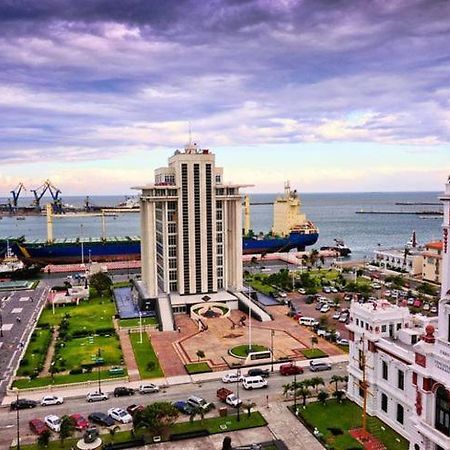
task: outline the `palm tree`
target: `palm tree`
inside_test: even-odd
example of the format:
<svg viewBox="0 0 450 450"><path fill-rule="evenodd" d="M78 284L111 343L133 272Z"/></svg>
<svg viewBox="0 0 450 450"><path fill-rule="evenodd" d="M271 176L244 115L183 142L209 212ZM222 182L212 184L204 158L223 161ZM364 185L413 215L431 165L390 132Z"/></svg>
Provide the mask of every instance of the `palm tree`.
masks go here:
<svg viewBox="0 0 450 450"><path fill-rule="evenodd" d="M330 380L330 384L335 384L335 392L339 391L338 390L338 383L341 382L345 381L343 376L337 375L333 375Z"/></svg>
<svg viewBox="0 0 450 450"><path fill-rule="evenodd" d="M312 348L315 348L315 344L316 345L318 344L318 340L317 336L311 336L311 342Z"/></svg>
<svg viewBox="0 0 450 450"><path fill-rule="evenodd" d="M327 399L329 398L329 396L328 392L324 391L320 391L317 397L319 402L322 402L320 403L325 404Z"/></svg>
<svg viewBox="0 0 450 450"><path fill-rule="evenodd" d="M285 384L282 386L283 390L283 394L286 398L288 394L293 388L291 383L287 383L289 384Z"/></svg>
<svg viewBox="0 0 450 450"><path fill-rule="evenodd" d="M206 412L205 409L199 406L192 408L189 419L191 423L193 422L195 417L198 415L200 416L200 419L202 423Z"/></svg>
<svg viewBox="0 0 450 450"><path fill-rule="evenodd" d="M323 378L319 377L312 377L314 378L310 379L311 386L316 389L316 393L318 390L318 386L323 385L321 386L325 386L325 384Z"/></svg>
<svg viewBox="0 0 450 450"><path fill-rule="evenodd" d="M311 392L310 391L306 386L302 385L296 390L296 391L295 395L298 396L302 397L302 400L303 406L306 406L306 400L309 395L310 397Z"/></svg>
<svg viewBox="0 0 450 450"><path fill-rule="evenodd" d="M251 410L256 404L252 402L248 402L242 405L242 406L247 412L247 418L250 418L251 414Z"/></svg>

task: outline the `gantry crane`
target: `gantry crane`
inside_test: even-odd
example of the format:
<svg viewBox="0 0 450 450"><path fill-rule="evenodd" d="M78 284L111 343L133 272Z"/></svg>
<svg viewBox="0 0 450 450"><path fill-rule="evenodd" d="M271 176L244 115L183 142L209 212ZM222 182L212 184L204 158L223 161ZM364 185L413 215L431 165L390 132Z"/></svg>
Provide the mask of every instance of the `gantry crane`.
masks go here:
<svg viewBox="0 0 450 450"><path fill-rule="evenodd" d="M40 209L40 201L47 191L49 191L53 201L52 206L53 212L58 213L62 213L62 205L61 200L59 197L61 190L57 188L52 184L50 180L47 179L42 185L35 189L32 189L31 192L33 192L35 198L32 204L36 209Z"/></svg>
<svg viewBox="0 0 450 450"><path fill-rule="evenodd" d="M12 208L16 209L18 205L18 200L22 190L26 190L26 189L23 183L21 181L14 190L10 191L13 197L12 200Z"/></svg>

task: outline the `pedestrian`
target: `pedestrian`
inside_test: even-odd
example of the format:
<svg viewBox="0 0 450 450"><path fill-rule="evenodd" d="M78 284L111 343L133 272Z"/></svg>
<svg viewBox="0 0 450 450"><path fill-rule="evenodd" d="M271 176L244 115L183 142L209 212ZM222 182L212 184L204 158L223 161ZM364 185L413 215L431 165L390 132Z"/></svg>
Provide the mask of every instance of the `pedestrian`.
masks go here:
<svg viewBox="0 0 450 450"><path fill-rule="evenodd" d="M33 297L30 297L31 304L32 303L33 303L34 300Z"/></svg>
<svg viewBox="0 0 450 450"><path fill-rule="evenodd" d="M21 322L21 318L19 317L17 317L16 320L19 324Z"/></svg>
<svg viewBox="0 0 450 450"><path fill-rule="evenodd" d="M181 329L179 325L177 328L179 334L180 332L181 334Z"/></svg>

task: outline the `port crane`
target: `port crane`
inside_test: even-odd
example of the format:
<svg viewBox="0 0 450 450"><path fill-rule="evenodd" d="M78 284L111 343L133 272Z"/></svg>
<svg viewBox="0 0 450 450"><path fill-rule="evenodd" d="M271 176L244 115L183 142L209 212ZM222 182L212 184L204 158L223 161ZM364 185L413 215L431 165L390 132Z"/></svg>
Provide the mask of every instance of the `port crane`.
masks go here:
<svg viewBox="0 0 450 450"><path fill-rule="evenodd" d="M35 189L31 189L31 192L33 192L35 198L32 204L36 209L40 209L40 202L42 198L48 190L53 200L52 207L54 211L59 213L62 212L62 205L61 200L59 196L61 192L61 190L53 185L50 180L47 179L42 185Z"/></svg>
<svg viewBox="0 0 450 450"><path fill-rule="evenodd" d="M18 204L18 200L22 190L26 190L26 189L23 183L21 181L16 187L14 190L10 191L13 197L12 199L12 203L11 207L15 209L17 208Z"/></svg>

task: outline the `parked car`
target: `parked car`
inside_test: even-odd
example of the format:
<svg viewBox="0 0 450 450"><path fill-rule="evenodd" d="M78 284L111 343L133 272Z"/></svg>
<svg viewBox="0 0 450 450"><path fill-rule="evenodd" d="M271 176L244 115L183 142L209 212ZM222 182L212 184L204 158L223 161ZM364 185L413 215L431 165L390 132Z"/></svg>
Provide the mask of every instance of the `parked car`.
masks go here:
<svg viewBox="0 0 450 450"><path fill-rule="evenodd" d="M75 413L70 416L74 421L76 430L82 431L88 428L89 427L89 423L87 419L85 417L78 413Z"/></svg>
<svg viewBox="0 0 450 450"><path fill-rule="evenodd" d="M287 298L287 294L284 292L281 291L277 294L279 294L279 297L283 298Z"/></svg>
<svg viewBox="0 0 450 450"><path fill-rule="evenodd" d="M128 412L121 408L115 407L117 408L110 408L107 413L110 417L116 421L124 424L132 422L132 417Z"/></svg>
<svg viewBox="0 0 450 450"><path fill-rule="evenodd" d="M337 293L340 291L336 288L338 287L333 287L335 286L331 287L330 288L331 292L333 293Z"/></svg>
<svg viewBox="0 0 450 450"><path fill-rule="evenodd" d="M32 432L38 435L41 435L45 430L46 432L47 428L45 424L42 420L38 419L33 419L29 421L29 426Z"/></svg>
<svg viewBox="0 0 450 450"><path fill-rule="evenodd" d="M421 307L422 303L419 299L416 299L413 304L414 307L419 308Z"/></svg>
<svg viewBox="0 0 450 450"><path fill-rule="evenodd" d="M299 320L299 324L312 327L317 326L319 325L319 321L317 319L309 317L301 317Z"/></svg>
<svg viewBox="0 0 450 450"><path fill-rule="evenodd" d="M331 293L331 288L327 286L326 286L324 287L323 287L322 291L325 293Z"/></svg>
<svg viewBox="0 0 450 450"><path fill-rule="evenodd" d="M106 414L102 412L92 412L88 417L89 420L93 423L103 426L109 427L114 425L115 423L113 419L109 416Z"/></svg>
<svg viewBox="0 0 450 450"><path fill-rule="evenodd" d="M409 299L408 297L407 304L407 305L412 306L414 304L415 298L411 297Z"/></svg>
<svg viewBox="0 0 450 450"><path fill-rule="evenodd" d="M29 409L34 408L36 407L38 403L36 401L32 400L23 399L19 399L15 401L13 401L10 405L10 409L13 410Z"/></svg>
<svg viewBox="0 0 450 450"><path fill-rule="evenodd" d="M332 319L338 320L340 317L341 313L342 312L338 311L336 312L332 315Z"/></svg>
<svg viewBox="0 0 450 450"><path fill-rule="evenodd" d="M103 392L99 392L95 391L96 392L89 392L86 397L86 399L88 402L92 402L103 401L108 399L108 395L107 394Z"/></svg>
<svg viewBox="0 0 450 450"><path fill-rule="evenodd" d="M156 385L152 383L146 383L139 386L139 393L142 394L146 394L159 392L160 388Z"/></svg>
<svg viewBox="0 0 450 450"><path fill-rule="evenodd" d="M266 378L270 376L270 372L269 369L252 368L254 369L249 369L246 376L249 377L262 376L260 377Z"/></svg>
<svg viewBox="0 0 450 450"><path fill-rule="evenodd" d="M304 372L303 368L300 367L292 363L288 363L290 364L282 364L280 367L280 374L284 376L294 375L298 374L302 374Z"/></svg>
<svg viewBox="0 0 450 450"><path fill-rule="evenodd" d="M332 367L330 363L323 361L315 360L311 360L309 364L310 368L310 370L314 372L318 371L331 370Z"/></svg>
<svg viewBox="0 0 450 450"><path fill-rule="evenodd" d="M266 379L260 376L247 376L249 377L245 377L242 383L243 387L247 390L263 388L267 388L268 384Z"/></svg>
<svg viewBox="0 0 450 450"><path fill-rule="evenodd" d="M64 401L63 397L61 397L53 395L47 395L49 396L44 396L41 400L41 406L45 406L58 405L62 404Z"/></svg>
<svg viewBox="0 0 450 450"><path fill-rule="evenodd" d="M113 393L114 397L129 396L133 395L135 394L134 389L121 386L123 387L117 387L115 388Z"/></svg>
<svg viewBox="0 0 450 450"><path fill-rule="evenodd" d="M204 399L195 395L191 395L187 400L187 404L188 404L194 408L201 408L205 410L209 409L212 405L212 403L208 402Z"/></svg>
<svg viewBox="0 0 450 450"><path fill-rule="evenodd" d="M303 288L299 288L298 291L298 293L304 295L306 294L306 290Z"/></svg>
<svg viewBox="0 0 450 450"><path fill-rule="evenodd" d="M431 313L436 314L438 312L438 308L435 306L431 306L430 311Z"/></svg>
<svg viewBox="0 0 450 450"><path fill-rule="evenodd" d="M59 432L61 427L61 420L58 416L54 415L49 415L44 417L44 422L49 429L55 432Z"/></svg>
<svg viewBox="0 0 450 450"><path fill-rule="evenodd" d="M349 341L346 339L339 339L335 342L338 344L343 346L347 346L349 345Z"/></svg>
<svg viewBox="0 0 450 450"><path fill-rule="evenodd" d="M190 415L192 412L194 408L185 401L184 400L180 400L172 403L174 407L182 413L188 415Z"/></svg>
<svg viewBox="0 0 450 450"><path fill-rule="evenodd" d="M372 289L377 289L375 290L381 289L381 285L379 283L375 282L374 281L371 285Z"/></svg>
<svg viewBox="0 0 450 450"><path fill-rule="evenodd" d="M350 294L345 294L344 296L344 300L347 301L353 300L352 299L352 295Z"/></svg>
<svg viewBox="0 0 450 450"><path fill-rule="evenodd" d="M330 311L330 306L327 304L326 304L322 306L320 310L321 313L326 313Z"/></svg>
<svg viewBox="0 0 450 450"><path fill-rule="evenodd" d="M133 404L127 407L127 412L132 416L133 416L138 412L144 410L144 406L139 404Z"/></svg>
<svg viewBox="0 0 450 450"><path fill-rule="evenodd" d="M349 318L349 314L348 313L344 313L343 315L342 313L339 319L339 322L343 322L341 323L347 322L348 318Z"/></svg>
<svg viewBox="0 0 450 450"><path fill-rule="evenodd" d="M431 308L429 303L425 303L423 306L423 310L425 311L429 311L430 309Z"/></svg>
<svg viewBox="0 0 450 450"><path fill-rule="evenodd" d="M243 377L242 375L238 375L238 374L236 371L235 373L231 373L225 374L222 378L222 382L225 383L234 383L242 381Z"/></svg>

